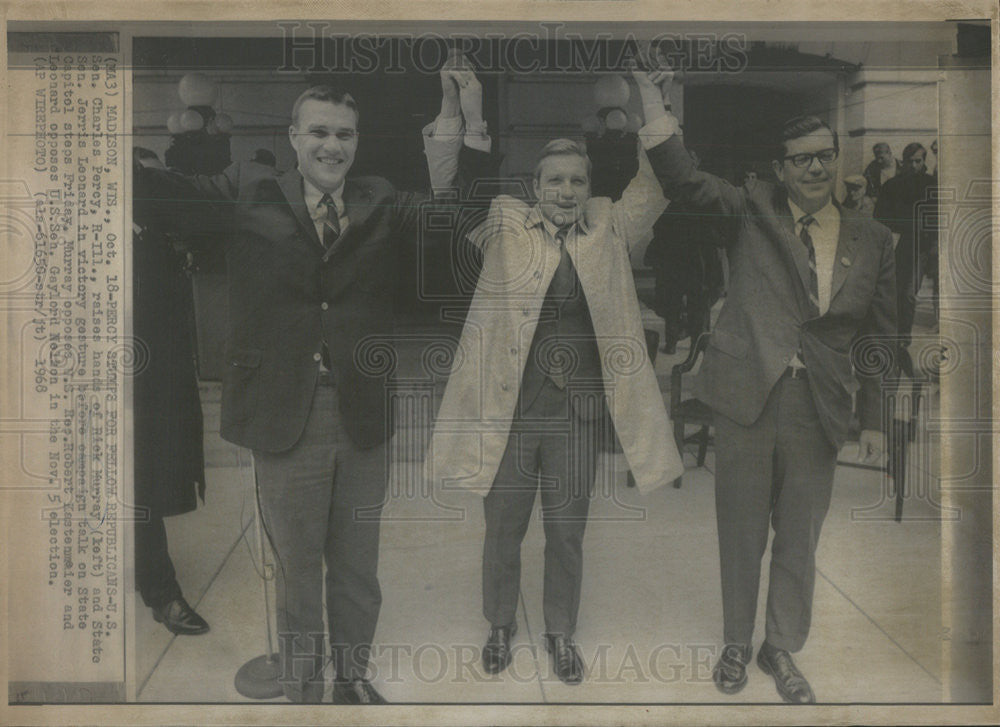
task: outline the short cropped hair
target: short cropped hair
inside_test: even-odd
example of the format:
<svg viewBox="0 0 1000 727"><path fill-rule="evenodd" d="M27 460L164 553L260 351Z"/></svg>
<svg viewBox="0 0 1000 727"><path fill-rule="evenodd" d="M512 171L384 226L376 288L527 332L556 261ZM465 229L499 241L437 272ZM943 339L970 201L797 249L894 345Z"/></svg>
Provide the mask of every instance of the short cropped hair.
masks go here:
<svg viewBox="0 0 1000 727"><path fill-rule="evenodd" d="M350 94L344 90L328 85L317 85L309 88L300 95L295 102L292 109L292 125L297 127L301 105L307 100L311 99L346 106L354 111L357 121L360 117L358 105Z"/></svg>
<svg viewBox="0 0 1000 727"><path fill-rule="evenodd" d="M874 144L872 148L873 153L877 153L881 149L883 148L887 150L892 150L889 144L885 142L879 142Z"/></svg>
<svg viewBox="0 0 1000 727"><path fill-rule="evenodd" d="M545 145L538 156L534 172L534 178L537 182L540 178L542 164L547 158L555 156L577 156L583 159L586 165L588 180L591 175L592 169L592 163L583 146L575 141L565 138L560 138L551 141Z"/></svg>
<svg viewBox="0 0 1000 727"><path fill-rule="evenodd" d="M905 147L902 153L902 157L904 161L909 160L919 152L923 151L926 158L926 149L920 142L912 142Z"/></svg>
<svg viewBox="0 0 1000 727"><path fill-rule="evenodd" d="M800 115L787 120L779 129L774 146L774 158L780 161L787 152L787 142L799 138L806 136L820 129L825 129L831 132L833 139L833 148L840 150L838 136L828 124L818 117L813 115Z"/></svg>

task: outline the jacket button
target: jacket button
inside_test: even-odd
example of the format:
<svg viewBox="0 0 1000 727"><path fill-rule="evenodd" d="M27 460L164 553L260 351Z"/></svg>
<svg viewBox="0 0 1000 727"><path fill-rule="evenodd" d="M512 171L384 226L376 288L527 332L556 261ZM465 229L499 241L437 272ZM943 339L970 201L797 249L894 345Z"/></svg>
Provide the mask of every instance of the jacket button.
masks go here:
<svg viewBox="0 0 1000 727"><path fill-rule="evenodd" d="M516 355L518 351L519 350L515 347L511 347L510 349L510 353L514 355Z"/></svg>
<svg viewBox="0 0 1000 727"><path fill-rule="evenodd" d="M541 272L539 271L535 271L534 274L534 278L536 279L540 279L541 277Z"/></svg>
<svg viewBox="0 0 1000 727"><path fill-rule="evenodd" d="M325 301L321 303L321 309L324 311L328 310L329 306L328 302Z"/></svg>
<svg viewBox="0 0 1000 727"><path fill-rule="evenodd" d="M528 309L522 309L523 316L527 317L531 314L530 313Z"/></svg>
<svg viewBox="0 0 1000 727"><path fill-rule="evenodd" d="M322 358L320 353L318 352L317 352L313 354L313 360L317 362L320 362Z"/></svg>
<svg viewBox="0 0 1000 727"><path fill-rule="evenodd" d="M502 386L500 387L502 391L507 392L509 389L509 385L505 383L500 385Z"/></svg>

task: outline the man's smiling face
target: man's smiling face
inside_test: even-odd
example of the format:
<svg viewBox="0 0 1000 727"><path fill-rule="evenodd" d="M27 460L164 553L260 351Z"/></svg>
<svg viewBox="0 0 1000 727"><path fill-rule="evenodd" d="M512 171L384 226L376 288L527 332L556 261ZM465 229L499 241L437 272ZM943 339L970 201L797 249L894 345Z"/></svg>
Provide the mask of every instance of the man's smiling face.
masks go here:
<svg viewBox="0 0 1000 727"><path fill-rule="evenodd" d="M558 227L574 222L582 215L584 203L590 198L590 183L586 160L579 156L571 154L560 154L547 157L542 161L534 182L534 191L539 203L542 214Z"/></svg>
<svg viewBox="0 0 1000 727"><path fill-rule="evenodd" d="M309 98L300 105L297 121L289 129L289 137L298 159L298 168L303 177L323 192L333 192L342 186L344 179L354 160L358 142L357 114L350 106Z"/></svg>

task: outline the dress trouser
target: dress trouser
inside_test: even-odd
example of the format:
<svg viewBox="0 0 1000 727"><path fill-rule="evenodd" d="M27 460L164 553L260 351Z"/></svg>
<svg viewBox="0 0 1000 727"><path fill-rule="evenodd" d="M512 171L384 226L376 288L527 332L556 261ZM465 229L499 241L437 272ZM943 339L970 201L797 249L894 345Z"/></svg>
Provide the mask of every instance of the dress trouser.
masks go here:
<svg viewBox="0 0 1000 727"><path fill-rule="evenodd" d="M912 237L904 235L896 246L895 257L897 292L897 328L903 345L909 345L912 339L912 329L915 317L916 296L925 275L928 258L927 251L917 251L916 242Z"/></svg>
<svg viewBox="0 0 1000 727"><path fill-rule="evenodd" d="M135 524L135 572L136 584L145 605L151 608L162 607L174 600L181 598L182 592L176 578L175 570L168 552L167 536L163 518L150 510L148 521L137 520Z"/></svg>
<svg viewBox="0 0 1000 727"><path fill-rule="evenodd" d="M574 414L569 403L572 387L560 389L547 377L536 398L514 419L506 449L490 492L484 499L486 531L483 555L482 579L484 616L494 627L514 623L520 584L520 548L529 523L537 490L541 489L542 515L545 536L543 606L546 632L571 636L576 628L582 576L582 545L603 426L603 419L585 420Z"/></svg>
<svg viewBox="0 0 1000 727"><path fill-rule="evenodd" d="M769 520L775 531L772 547L766 617L766 640L774 647L792 652L802 649L810 627L815 574L815 554L820 532L830 502L837 452L822 430L806 378L782 377L772 390L760 418L751 426L742 426L716 412L716 502L724 617L724 642L751 645L755 619L762 559L768 542Z"/></svg>
<svg viewBox="0 0 1000 727"><path fill-rule="evenodd" d="M377 577L380 515L386 492L387 466L385 444L362 450L353 445L341 422L335 386L318 384L303 434L291 449L281 453L253 452L263 521L275 555L277 615L284 692L291 701L320 702L323 692L324 623L322 610L325 560L326 609L335 675L345 679L365 676L381 602L381 593Z"/></svg>

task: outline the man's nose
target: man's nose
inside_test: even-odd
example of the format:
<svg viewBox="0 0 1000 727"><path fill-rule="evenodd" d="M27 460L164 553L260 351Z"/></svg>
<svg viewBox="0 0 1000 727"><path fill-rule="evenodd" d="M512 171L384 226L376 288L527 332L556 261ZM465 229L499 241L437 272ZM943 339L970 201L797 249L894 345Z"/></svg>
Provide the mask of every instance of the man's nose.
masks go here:
<svg viewBox="0 0 1000 727"><path fill-rule="evenodd" d="M823 173L825 170L818 156L813 156L810 161L807 170L809 173L814 175L816 174Z"/></svg>

